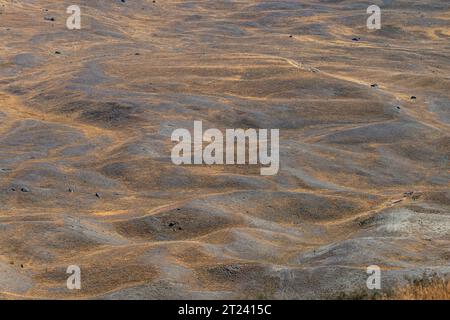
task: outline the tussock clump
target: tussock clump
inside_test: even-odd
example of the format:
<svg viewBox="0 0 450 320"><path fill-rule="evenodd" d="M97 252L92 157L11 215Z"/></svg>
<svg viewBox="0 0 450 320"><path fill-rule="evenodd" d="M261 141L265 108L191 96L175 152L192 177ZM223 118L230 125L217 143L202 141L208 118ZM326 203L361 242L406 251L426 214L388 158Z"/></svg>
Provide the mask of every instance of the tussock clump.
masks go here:
<svg viewBox="0 0 450 320"><path fill-rule="evenodd" d="M383 297L384 299L399 300L450 300L450 280L441 278L436 275L428 276L424 274L423 278L418 279L410 280L408 285L395 289L391 295Z"/></svg>

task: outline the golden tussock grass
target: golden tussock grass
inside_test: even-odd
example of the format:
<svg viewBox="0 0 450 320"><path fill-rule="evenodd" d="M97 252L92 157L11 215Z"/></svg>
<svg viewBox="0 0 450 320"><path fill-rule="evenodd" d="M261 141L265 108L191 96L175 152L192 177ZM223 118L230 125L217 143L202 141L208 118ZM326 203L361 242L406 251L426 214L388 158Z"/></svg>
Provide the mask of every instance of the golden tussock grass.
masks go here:
<svg viewBox="0 0 450 320"><path fill-rule="evenodd" d="M450 300L450 281L448 280L436 277L432 277L430 278L424 278L416 280L410 281L410 283L404 287L400 287L394 290L393 293L388 296L384 297L384 299L402 300Z"/></svg>

